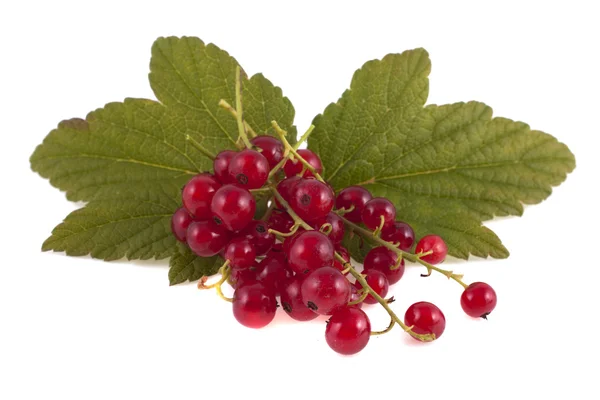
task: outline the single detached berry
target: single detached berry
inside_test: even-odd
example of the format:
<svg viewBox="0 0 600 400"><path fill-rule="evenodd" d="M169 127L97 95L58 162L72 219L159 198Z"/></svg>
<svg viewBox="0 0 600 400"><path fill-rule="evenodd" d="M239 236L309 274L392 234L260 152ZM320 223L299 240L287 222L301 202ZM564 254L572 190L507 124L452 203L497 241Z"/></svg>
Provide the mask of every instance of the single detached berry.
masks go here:
<svg viewBox="0 0 600 400"><path fill-rule="evenodd" d="M301 289L301 293L304 304L313 311L322 315L329 315L337 308L347 304L351 294L350 283L340 272L332 267L323 267L314 270L307 275L302 284Z"/></svg>
<svg viewBox="0 0 600 400"><path fill-rule="evenodd" d="M276 165L283 159L284 147L281 141L271 136L265 135L259 135L250 140L251 144L262 150L261 153L267 160L269 164L270 168L272 168Z"/></svg>
<svg viewBox="0 0 600 400"><path fill-rule="evenodd" d="M443 262L447 254L448 250L447 246L441 237L434 235L427 235L422 238L417 244L415 251L416 254L426 253L427 252L432 251L432 253L425 256L421 257L421 259L432 264L437 264Z"/></svg>
<svg viewBox="0 0 600 400"><path fill-rule="evenodd" d="M208 257L213 256L221 252L230 240L230 233L222 227L217 225L211 220L205 221L196 221L191 223L188 228L186 235L188 245L193 252L199 256L204 257Z"/></svg>
<svg viewBox="0 0 600 400"><path fill-rule="evenodd" d="M221 187L215 194L211 203L211 210L213 215L213 219L216 224L221 225L231 231L237 231L246 227L252 220L255 213L256 205L255 199L249 191L235 185L230 184Z"/></svg>
<svg viewBox="0 0 600 400"><path fill-rule="evenodd" d="M257 281L256 270L255 266L251 266L253 267L240 269L234 267L231 269L228 281L234 290L235 289L247 282L253 281Z"/></svg>
<svg viewBox="0 0 600 400"><path fill-rule="evenodd" d="M323 232L329 231L327 235L332 242L337 245L342 241L344 235L345 229L344 224L342 220L338 215L333 212L329 212L325 217L314 221L309 224L316 230L327 227L326 223L332 226Z"/></svg>
<svg viewBox="0 0 600 400"><path fill-rule="evenodd" d="M366 347L370 339L371 329L369 318L362 310L350 307L345 307L336 310L332 315L327 324L325 335L328 345L335 351L344 355L351 355L359 352Z"/></svg>
<svg viewBox="0 0 600 400"><path fill-rule="evenodd" d="M398 282L402 277L405 271L405 264L403 258L400 263L400 264L396 269L395 267L398 261L398 255L394 252L383 246L372 248L367 254L363 263L365 271L372 270L377 270L385 274L388 280L390 285Z"/></svg>
<svg viewBox="0 0 600 400"><path fill-rule="evenodd" d="M293 176L282 180L277 184L277 190L282 197L289 203L291 198L292 192L295 187L299 182L303 181L303 178L297 176ZM278 208L282 209L283 206L276 197L275 201Z"/></svg>
<svg viewBox="0 0 600 400"><path fill-rule="evenodd" d="M211 214L210 208L212 199L217 190L221 187L220 182L212 175L207 173L203 173L193 177L184 187L182 195L183 205L196 220L206 220L210 218Z"/></svg>
<svg viewBox="0 0 600 400"><path fill-rule="evenodd" d="M321 174L323 170L323 167L320 159L315 153L310 150L306 149L298 150L298 154L305 160L315 169L317 173ZM296 160L288 160L285 164L283 169L286 176L289 177L300 174L304 168L304 165L300 161ZM304 174L302 176L305 178L311 177L314 175L309 170L305 170Z"/></svg>
<svg viewBox="0 0 600 400"><path fill-rule="evenodd" d="M284 251L289 265L294 272L301 274L323 267L329 267L333 265L334 255L334 247L331 241L323 234L317 231L312 230L300 232L288 239L284 245ZM286 246L288 240L291 240L291 244Z"/></svg>
<svg viewBox="0 0 600 400"><path fill-rule="evenodd" d="M289 267L283 253L276 252L274 253L269 253L259 264L256 272L258 280L261 281L266 288L272 290L277 296L281 293L284 282L294 274Z"/></svg>
<svg viewBox="0 0 600 400"><path fill-rule="evenodd" d="M289 203L291 207L298 215L302 219L309 222L318 220L326 217L328 213L332 210L334 202L334 194L329 186L315 179L305 179L300 182L292 189Z"/></svg>
<svg viewBox="0 0 600 400"><path fill-rule="evenodd" d="M315 319L318 315L310 309L303 303L301 293L301 285L305 278L305 275L297 275L289 278L282 283L280 299L283 310L292 318L299 321L307 321Z"/></svg>
<svg viewBox="0 0 600 400"><path fill-rule="evenodd" d="M363 223L370 229L374 230L380 227L382 218L384 226L393 223L396 215L396 211L395 207L388 199L380 197L376 197L367 202L364 207L361 214Z"/></svg>
<svg viewBox="0 0 600 400"><path fill-rule="evenodd" d="M255 264L256 254L254 247L251 245L250 240L244 237L236 237L229 242L225 248L224 258L229 261L232 266L238 269L242 269L249 268Z"/></svg>
<svg viewBox="0 0 600 400"><path fill-rule="evenodd" d="M267 230L270 229L265 221L254 220L249 223L239 235L242 236L250 240L250 242L254 248L257 256L261 256L267 253L275 243L275 236Z"/></svg>
<svg viewBox="0 0 600 400"><path fill-rule="evenodd" d="M276 230L276 231L284 233L289 233L294 224L294 221L288 213L283 211L274 210L270 216L267 223L270 229Z"/></svg>
<svg viewBox="0 0 600 400"><path fill-rule="evenodd" d="M247 189L256 189L260 188L266 183L270 169L268 160L260 153L254 150L247 149L239 152L230 160L229 167L229 181Z"/></svg>
<svg viewBox="0 0 600 400"><path fill-rule="evenodd" d="M238 152L230 150L225 150L218 153L213 162L213 168L215 177L223 184L234 183L230 181L229 176L229 165L231 160Z"/></svg>
<svg viewBox="0 0 600 400"><path fill-rule="evenodd" d="M350 263L350 256L346 248L341 246L337 246L335 249L338 254L343 258L346 263ZM338 270L346 275L350 272L348 271L344 272L347 268L346 264L341 262L336 258L334 258L334 262L333 266Z"/></svg>
<svg viewBox="0 0 600 400"><path fill-rule="evenodd" d="M385 298L389 290L389 282L385 274L378 270L370 269L363 272L366 276L365 275L365 279L367 283L375 293L377 293L380 297ZM364 303L371 304L376 304L378 301L370 294L364 299ZM356 281L354 285L359 290L363 288L360 282Z"/></svg>
<svg viewBox="0 0 600 400"><path fill-rule="evenodd" d="M436 340L440 337L444 331L446 323L444 315L438 307L431 303L427 302L419 302L410 306L405 313L404 322L408 327L412 327L412 331L418 334L434 334Z"/></svg>
<svg viewBox="0 0 600 400"><path fill-rule="evenodd" d="M241 285L235 290L233 297L233 313L238 322L247 327L252 328L261 328L267 325L274 319L276 311L277 305L276 299L274 293L266 288L261 282L248 282Z"/></svg>
<svg viewBox="0 0 600 400"><path fill-rule="evenodd" d="M414 243L415 237L414 232L412 228L409 224L403 222L397 221L392 224L388 225L384 227L381 233L381 238L386 241L397 245L401 250L405 251L409 251L412 247Z"/></svg>
<svg viewBox="0 0 600 400"><path fill-rule="evenodd" d="M178 241L186 243L186 236L187 230L193 219L192 217L186 209L182 207L177 210L173 215L171 221L171 228L174 235Z"/></svg>
<svg viewBox="0 0 600 400"><path fill-rule="evenodd" d="M489 314L493 311L497 303L497 297L496 293L492 287L486 283L480 282L476 282L469 285L464 291L461 296L461 305L466 314L475 318L480 317L486 319Z"/></svg>
<svg viewBox="0 0 600 400"><path fill-rule="evenodd" d="M336 199L335 206L336 209L344 209L348 210L353 207L354 207L352 211L344 214L344 217L350 221L356 223L362 222L362 218L361 214L365 204L373 198L370 192L362 187L358 186L351 186L342 190L338 195Z"/></svg>

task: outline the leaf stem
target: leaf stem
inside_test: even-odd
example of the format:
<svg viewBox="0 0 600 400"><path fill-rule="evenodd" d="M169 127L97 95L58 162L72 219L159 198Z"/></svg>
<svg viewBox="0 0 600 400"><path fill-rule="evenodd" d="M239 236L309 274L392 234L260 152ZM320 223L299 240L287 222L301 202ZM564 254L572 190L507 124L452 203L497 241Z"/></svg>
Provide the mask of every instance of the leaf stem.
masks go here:
<svg viewBox="0 0 600 400"><path fill-rule="evenodd" d="M236 108L236 116L238 128L239 136L242 140L247 148L252 148L252 146L248 139L243 119L242 96L242 73L241 69L239 65L236 65L236 81L235 86L236 94L235 92Z"/></svg>
<svg viewBox="0 0 600 400"><path fill-rule="evenodd" d="M231 113L233 117L237 119L238 112L225 100L221 99L218 104L221 107ZM259 135L257 135L257 134L248 123L245 120L243 121L246 132L253 138Z"/></svg>
<svg viewBox="0 0 600 400"><path fill-rule="evenodd" d="M188 134L185 138L186 138L186 141L190 142L191 145L207 157L211 159L212 160L214 160L216 156L211 152L194 139Z"/></svg>

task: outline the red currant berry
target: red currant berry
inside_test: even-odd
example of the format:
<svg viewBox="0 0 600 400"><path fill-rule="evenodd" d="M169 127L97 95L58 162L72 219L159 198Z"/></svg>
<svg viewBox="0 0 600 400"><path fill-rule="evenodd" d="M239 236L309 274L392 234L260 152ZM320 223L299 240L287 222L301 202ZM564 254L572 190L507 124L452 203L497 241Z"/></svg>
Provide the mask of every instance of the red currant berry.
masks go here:
<svg viewBox="0 0 600 400"><path fill-rule="evenodd" d="M396 211L394 206L388 199L380 197L376 197L367 202L364 207L361 214L363 223L370 229L374 230L380 227L382 216L383 220L384 226L393 223L396 215Z"/></svg>
<svg viewBox="0 0 600 400"><path fill-rule="evenodd" d="M274 252L276 253L269 253L259 264L257 270L257 278L269 289L273 291L278 296L281 292L284 281L292 276L293 274L287 263L287 262L283 253Z"/></svg>
<svg viewBox="0 0 600 400"><path fill-rule="evenodd" d="M369 270L366 270L362 273L365 274L365 279L367 283L375 293L377 293L380 297L385 298L389 290L389 282L385 274L378 270L373 269ZM377 300L370 294L364 299L364 303L371 304L376 304ZM359 290L363 288L360 282L356 281L354 285Z"/></svg>
<svg viewBox="0 0 600 400"><path fill-rule="evenodd" d="M238 269L248 268L254 265L256 257L256 253L254 248L251 244L249 240L244 237L236 237L229 242L225 248L224 258L229 261L232 266Z"/></svg>
<svg viewBox="0 0 600 400"><path fill-rule="evenodd" d="M233 298L233 313L238 322L247 327L252 328L261 328L267 325L274 319L276 311L277 305L276 299L274 293L266 288L261 282L248 282L241 285L235 290Z"/></svg>
<svg viewBox="0 0 600 400"><path fill-rule="evenodd" d="M311 310L303 303L301 295L301 286L305 276L303 275L297 275L291 277L284 281L281 290L281 294L280 298L282 306L285 312L292 318L299 321L307 321L315 319L318 315Z"/></svg>
<svg viewBox="0 0 600 400"><path fill-rule="evenodd" d="M268 220L268 224L269 228L275 230L279 232L286 233L290 232L291 229L294 224L294 222L287 212L285 212L274 210Z"/></svg>
<svg viewBox="0 0 600 400"><path fill-rule="evenodd" d="M303 302L313 311L322 315L329 315L337 308L347 304L349 300L351 292L349 281L337 270L331 267L323 267L314 270L307 275L302 284L301 291Z"/></svg>
<svg viewBox="0 0 600 400"><path fill-rule="evenodd" d="M367 254L363 263L365 271L370 270L377 270L383 273L387 278L390 285L398 282L402 277L405 271L405 264L403 259L402 259L398 268L392 269L396 264L398 260L397 254L383 246L379 246L370 250Z"/></svg>
<svg viewBox="0 0 600 400"><path fill-rule="evenodd" d="M344 224L342 220L338 215L333 212L329 212L326 216L310 223L310 224L314 229L319 230L326 224L331 224L331 229L327 235L331 241L335 244L337 244L341 242L343 238L345 230Z"/></svg>
<svg viewBox="0 0 600 400"><path fill-rule="evenodd" d="M427 235L422 238L417 244L415 251L416 254L426 253L427 252L432 251L432 253L425 256L421 257L421 259L432 264L438 264L445 260L448 250L447 246L442 238L436 235Z"/></svg>
<svg viewBox="0 0 600 400"><path fill-rule="evenodd" d="M334 247L330 240L323 234L317 231L312 230L297 233L292 237L286 240L291 240L290 245L284 244L284 250L288 263L294 272L302 274L323 267L329 267L333 265L334 253Z"/></svg>
<svg viewBox="0 0 600 400"><path fill-rule="evenodd" d="M252 220L255 213L256 205L255 199L249 191L235 185L230 184L221 187L215 194L211 203L211 210L213 214L213 221L219 225L223 225L227 229L233 231L237 231L246 227Z"/></svg>
<svg viewBox="0 0 600 400"><path fill-rule="evenodd" d="M275 166L283 159L284 147L281 141L271 136L265 135L259 135L250 140L251 144L262 150L261 154L266 158L269 164L270 168L272 168Z"/></svg>
<svg viewBox="0 0 600 400"><path fill-rule="evenodd" d="M260 153L254 150L247 149L239 152L232 158L229 164L229 180L246 189L256 189L261 187L266 183L270 169L267 159Z"/></svg>
<svg viewBox="0 0 600 400"><path fill-rule="evenodd" d="M475 318L480 317L486 319L489 314L493 311L497 303L497 296L493 288L488 284L481 282L476 282L469 285L464 291L461 296L461 305L466 314Z"/></svg>
<svg viewBox="0 0 600 400"><path fill-rule="evenodd" d="M357 286L351 285L351 295L349 301L350 302L354 302L358 301L361 297L361 295L356 287ZM352 305L347 305L347 307L358 308L362 308L363 304L363 301L360 302Z"/></svg>
<svg viewBox="0 0 600 400"><path fill-rule="evenodd" d="M277 190L282 197L289 203L291 196L293 190L298 183L304 179L296 175L283 180L279 182L277 186ZM278 208L283 208L283 205L275 197L275 201Z"/></svg>
<svg viewBox="0 0 600 400"><path fill-rule="evenodd" d="M408 327L412 327L412 331L418 334L434 334L436 340L440 337L444 331L446 323L444 315L438 307L431 303L427 302L419 302L410 306L405 313L404 322Z"/></svg>
<svg viewBox="0 0 600 400"><path fill-rule="evenodd" d="M275 236L268 231L268 225L264 221L254 220L249 223L240 234L242 236L250 240L250 242L254 248L257 256L261 256L267 253L271 249L275 242Z"/></svg>
<svg viewBox="0 0 600 400"><path fill-rule="evenodd" d="M356 308L344 307L335 311L329 320L327 325L325 334L326 340L331 349L343 355L351 355L359 352L366 347L370 339L371 329L369 318L362 310Z"/></svg>
<svg viewBox="0 0 600 400"><path fill-rule="evenodd" d="M314 221L326 217L328 213L332 210L334 201L334 194L330 187L320 181L313 179L304 179L293 188L289 202L290 206L298 215L302 219L306 221Z"/></svg>
<svg viewBox="0 0 600 400"><path fill-rule="evenodd" d="M341 246L337 246L335 249L338 254L348 263L350 262L350 256L346 248ZM347 266L341 262L336 258L334 258L334 265L333 263L334 268L335 268L341 272L345 271L347 268ZM346 275L350 272L348 271L343 273Z"/></svg>
<svg viewBox="0 0 600 400"><path fill-rule="evenodd" d="M408 224L403 222L397 221L392 224L385 226L381 233L381 238L386 241L395 244L397 243L399 248L404 251L409 251L412 247L414 243L415 238L413 228Z"/></svg>
<svg viewBox="0 0 600 400"><path fill-rule="evenodd" d="M342 190L337 196L335 204L336 209L345 209L347 210L354 206L354 210L343 215L344 217L350 221L356 223L362 222L362 218L361 214L365 204L373 198L370 192L362 187L358 186L351 186Z"/></svg>
<svg viewBox="0 0 600 400"><path fill-rule="evenodd" d="M207 173L203 173L193 177L184 187L182 195L183 205L196 220L205 220L209 219L211 215L210 208L211 202L214 195L221 185L213 175Z"/></svg>
<svg viewBox="0 0 600 400"><path fill-rule="evenodd" d="M232 183L229 178L229 166L231 159L238 153L235 151L229 150L225 150L218 153L213 162L213 168L215 177L223 184Z"/></svg>
<svg viewBox="0 0 600 400"><path fill-rule="evenodd" d="M232 268L229 276L228 281L233 288L236 289L247 282L253 281L257 281L256 268L253 266L249 268L240 269L236 268Z"/></svg>
<svg viewBox="0 0 600 400"><path fill-rule="evenodd" d="M208 257L213 256L221 252L229 241L230 237L230 233L221 227L215 224L211 219L207 221L196 221L191 223L188 228L186 235L188 245L193 252L199 256L204 257Z"/></svg>
<svg viewBox="0 0 600 400"><path fill-rule="evenodd" d="M310 165L315 169L317 173L321 174L323 170L322 164L320 159L315 153L310 150L306 149L298 150L298 154ZM304 168L304 165L300 161L296 160L292 161L288 160L283 167L286 177L289 177L300 174ZM305 178L313 176L312 172L306 170L302 176Z"/></svg>
<svg viewBox="0 0 600 400"><path fill-rule="evenodd" d="M186 237L187 229L193 220L192 216L189 213L186 209L182 207L177 210L173 215L171 221L171 228L174 235L178 241L186 243Z"/></svg>

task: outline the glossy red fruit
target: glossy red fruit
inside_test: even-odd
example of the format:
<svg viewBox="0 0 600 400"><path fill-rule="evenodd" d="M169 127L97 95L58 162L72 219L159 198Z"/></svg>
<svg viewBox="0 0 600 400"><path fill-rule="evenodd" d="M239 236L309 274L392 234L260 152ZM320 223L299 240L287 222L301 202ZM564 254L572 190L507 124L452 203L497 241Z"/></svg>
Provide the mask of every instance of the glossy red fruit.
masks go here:
<svg viewBox="0 0 600 400"><path fill-rule="evenodd" d="M301 219L308 222L318 220L326 217L328 213L332 210L334 202L334 194L329 186L315 179L304 179L295 185L291 191L289 203L291 207Z"/></svg>
<svg viewBox="0 0 600 400"><path fill-rule="evenodd" d="M441 237L436 235L427 235L422 238L417 244L415 250L415 254L425 253L431 251L433 252L425 256L421 257L421 259L432 264L437 264L443 262L447 254L448 250L447 246Z"/></svg>
<svg viewBox="0 0 600 400"><path fill-rule="evenodd" d="M249 239L238 236L230 241L225 248L224 258L229 261L232 266L239 269L249 268L254 265L256 257L256 253L254 248L251 244Z"/></svg>
<svg viewBox="0 0 600 400"><path fill-rule="evenodd" d="M371 269L363 271L363 274L366 274L365 279L367 283L380 297L385 298L389 290L389 282L385 274L378 270ZM364 299L364 303L371 304L376 304L377 300L370 294ZM356 281L354 285L359 290L363 288L360 282Z"/></svg>
<svg viewBox="0 0 600 400"><path fill-rule="evenodd" d="M302 301L301 292L301 286L305 276L303 275L297 275L289 278L282 283L280 299L283 310L292 318L299 321L307 321L315 319L318 315L307 307Z"/></svg>
<svg viewBox="0 0 600 400"><path fill-rule="evenodd" d="M380 197L376 197L367 202L364 207L361 214L363 223L370 229L374 230L380 227L382 216L384 221L384 226L393 223L396 215L396 211L395 207L388 199Z"/></svg>
<svg viewBox="0 0 600 400"><path fill-rule="evenodd" d="M294 222L287 212L280 211L274 210L267 221L269 228L283 233L288 233L291 229L294 224Z"/></svg>
<svg viewBox="0 0 600 400"><path fill-rule="evenodd" d="M231 231L238 231L246 227L252 220L255 213L256 205L255 199L249 191L235 185L230 184L221 187L215 194L211 203L211 209L214 221L217 225L221 225Z"/></svg>
<svg viewBox="0 0 600 400"><path fill-rule="evenodd" d="M281 141L271 136L265 135L260 135L255 137L250 140L251 144L261 149L261 153L267 160L269 164L270 168L272 168L276 165L283 159L284 147Z"/></svg>
<svg viewBox="0 0 600 400"><path fill-rule="evenodd" d="M386 241L392 243L397 243L399 248L404 251L409 251L412 247L414 243L415 238L413 229L409 224L399 221L395 221L394 223L389 225L385 226L381 233L381 238Z"/></svg>
<svg viewBox="0 0 600 400"><path fill-rule="evenodd" d="M277 184L277 190L282 197L289 203L291 196L292 191L297 184L304 179L298 176L297 176L293 176L282 180ZM283 205L275 197L275 201L278 208L283 209Z"/></svg>
<svg viewBox="0 0 600 400"><path fill-rule="evenodd" d="M273 291L276 295L280 294L285 281L293 275L292 271L289 267L283 253L275 252L273 253L269 253L259 264L256 272L258 280L262 282L267 288Z"/></svg>
<svg viewBox="0 0 600 400"><path fill-rule="evenodd" d="M287 240L291 240L290 245L284 244L284 250L289 265L294 272L302 274L323 267L329 267L333 265L334 253L334 247L331 241L323 234L317 231L312 230L298 233Z"/></svg>
<svg viewBox="0 0 600 400"><path fill-rule="evenodd" d="M366 347L369 341L371 332L371 327L369 319L365 313L361 309L345 307L335 311L329 320L327 325L325 334L326 340L331 349L343 355L351 355L359 352Z"/></svg>
<svg viewBox="0 0 600 400"><path fill-rule="evenodd" d="M310 224L314 229L319 230L326 224L331 224L331 231L327 235L332 242L336 245L342 241L344 235L345 229L344 224L342 220L338 215L333 212L329 212L325 217L312 222Z"/></svg>
<svg viewBox="0 0 600 400"><path fill-rule="evenodd" d="M492 287L486 283L482 282L476 282L469 285L464 291L461 296L461 305L466 314L472 317L476 318L480 317L486 319L489 314L493 311L497 303L497 297L496 293Z"/></svg>
<svg viewBox="0 0 600 400"><path fill-rule="evenodd" d="M276 299L274 293L266 288L261 282L247 282L239 286L235 291L233 297L233 313L238 322L247 327L252 328L261 328L267 325L274 319L277 305Z"/></svg>
<svg viewBox="0 0 600 400"><path fill-rule="evenodd" d="M186 209L182 207L177 210L173 215L171 221L171 228L174 235L178 241L186 243L186 236L187 230L193 219L192 217Z"/></svg>
<svg viewBox="0 0 600 400"><path fill-rule="evenodd" d="M383 246L372 248L367 254L363 263L365 271L373 269L384 273L388 280L390 285L398 282L402 277L405 271L405 264L403 259L402 259L398 268L392 269L396 264L398 259L397 254Z"/></svg>
<svg viewBox="0 0 600 400"><path fill-rule="evenodd" d="M323 267L314 270L307 275L302 284L301 289L301 293L304 304L313 311L322 315L329 315L337 308L347 304L351 294L350 283L340 272L332 267Z"/></svg>
<svg viewBox="0 0 600 400"><path fill-rule="evenodd" d="M275 243L275 236L267 231L269 228L266 222L258 220L253 220L241 231L240 235L250 240L250 242L254 248L257 256L261 256L267 253Z"/></svg>
<svg viewBox="0 0 600 400"><path fill-rule="evenodd" d="M260 188L266 183L270 169L267 159L260 153L254 150L246 149L239 152L230 160L229 167L229 180L234 183L246 189L256 189Z"/></svg>
<svg viewBox="0 0 600 400"><path fill-rule="evenodd" d="M360 300L361 294L359 294L358 290L355 285L351 285L351 295L348 303L353 302ZM346 305L346 307L358 308L362 308L363 305L363 301L360 302L352 305Z"/></svg>
<svg viewBox="0 0 600 400"><path fill-rule="evenodd" d="M306 149L298 149L298 154L305 160L315 169L317 173L321 174L323 170L322 164L320 159L315 153L310 150ZM289 160L285 163L283 170L287 178L301 173L304 167L300 161L296 160L293 161ZM306 170L302 176L305 178L314 176L310 171Z"/></svg>
<svg viewBox="0 0 600 400"><path fill-rule="evenodd" d="M404 322L408 327L412 327L412 331L418 334L434 334L436 340L440 337L444 331L446 323L444 315L438 307L431 303L427 302L419 302L410 306L405 313Z"/></svg>
<svg viewBox="0 0 600 400"><path fill-rule="evenodd" d="M196 220L205 220L209 219L211 215L210 208L211 202L214 195L221 185L217 179L212 175L207 173L203 173L193 177L184 187L182 194L183 205Z"/></svg>
<svg viewBox="0 0 600 400"><path fill-rule="evenodd" d="M191 223L188 228L186 235L188 245L193 252L199 256L204 257L208 257L213 256L222 251L230 239L230 233L222 227L217 225L211 220L205 221L196 221Z"/></svg>
<svg viewBox="0 0 600 400"><path fill-rule="evenodd" d="M213 162L213 168L215 177L223 184L234 183L229 180L229 166L231 159L238 153L235 151L229 150L225 150L218 153Z"/></svg>
<svg viewBox="0 0 600 400"><path fill-rule="evenodd" d="M365 204L373 198L370 192L362 187L358 186L351 186L342 190L338 195L336 199L335 206L336 209L345 209L347 210L354 206L354 208L351 212L344 214L344 217L350 221L356 223L362 222L362 218L361 214Z"/></svg>
<svg viewBox="0 0 600 400"><path fill-rule="evenodd" d="M235 289L247 282L253 281L257 281L256 270L256 266L251 267L242 269L232 268L228 280L231 286Z"/></svg>
<svg viewBox="0 0 600 400"><path fill-rule="evenodd" d="M350 256L346 248L345 248L341 246L336 246L335 250L346 262L350 262ZM334 256L334 265L333 263L334 268L340 271L341 272L346 270L347 266L345 265L336 258ZM344 275L348 275L349 271L344 273Z"/></svg>

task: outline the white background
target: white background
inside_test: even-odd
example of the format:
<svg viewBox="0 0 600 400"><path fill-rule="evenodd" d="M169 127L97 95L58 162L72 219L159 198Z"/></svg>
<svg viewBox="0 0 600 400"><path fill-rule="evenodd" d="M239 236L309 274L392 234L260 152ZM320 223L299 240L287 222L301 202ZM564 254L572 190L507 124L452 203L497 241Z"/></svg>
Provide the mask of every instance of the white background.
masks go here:
<svg viewBox="0 0 600 400"><path fill-rule="evenodd" d="M364 1L355 6L350 2L201 2L68 2L58 1L1 3L0 85L2 210L0 276L0 399L123 399L260 398L265 399L310 398L496 399L548 397L598 399L599 318L598 201L599 90L598 13L591 2L484 2ZM324 340L325 320L291 324L282 314L266 329L253 331L236 324L229 306L212 292L200 292L191 284L169 287L165 262L113 263L40 252L40 245L56 224L76 206L29 169L28 156L60 119L85 116L88 111L127 97L153 97L147 79L150 47L156 36L191 35L216 44L236 56L249 74L263 72L294 102L299 132L349 85L352 74L364 61L418 46L426 47L433 61L429 103L481 100L494 107L495 114L526 122L566 142L577 156L577 168L546 202L526 209L526 215L489 222L511 252L511 258L497 261L474 259L467 263L451 260L444 265L466 274L466 281L484 280L496 287L499 305L488 321L467 319L459 306L460 287L440 276L419 279L420 268L412 267L392 292L398 300L393 307L401 314L414 301L429 300L439 305L447 317L447 329L440 341L424 345L414 342L399 330L374 339L358 356L342 357L330 351ZM373 306L369 311L375 330L388 324L385 313Z"/></svg>

